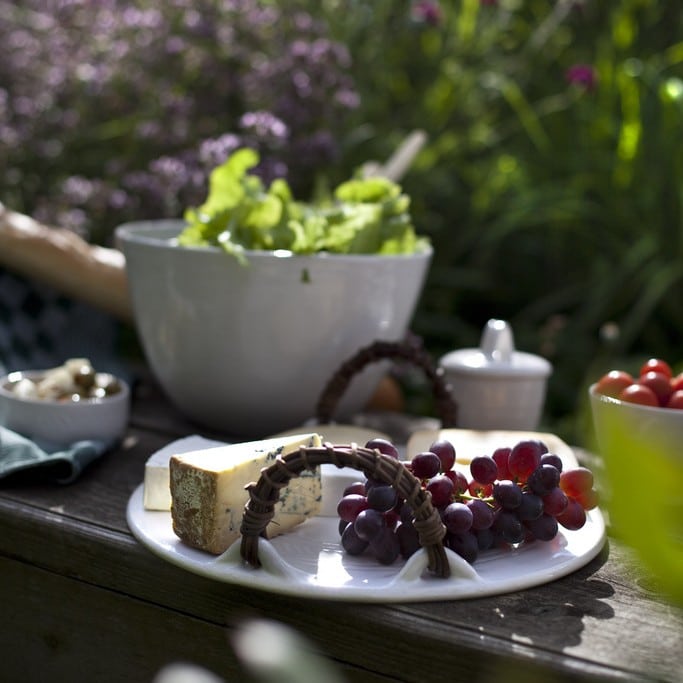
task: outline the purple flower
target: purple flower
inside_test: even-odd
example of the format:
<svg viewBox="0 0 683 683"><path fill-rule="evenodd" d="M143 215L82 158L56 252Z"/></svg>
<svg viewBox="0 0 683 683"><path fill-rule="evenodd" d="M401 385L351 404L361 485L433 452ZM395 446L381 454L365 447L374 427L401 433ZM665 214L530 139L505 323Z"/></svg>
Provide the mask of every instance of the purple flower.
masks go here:
<svg viewBox="0 0 683 683"><path fill-rule="evenodd" d="M291 13L259 0L172 0L161 9L133 0L23 0L0 0L0 42L4 53L0 65L0 184L13 190L12 207L58 225L63 220L97 240L126 219L178 216L184 207L202 202L208 172L239 146L252 146L260 153L264 175L285 174L299 196L309 194L321 169L338 154L344 119L358 104L359 98L351 72L351 55L346 46L333 40L325 23L304 12Z"/></svg>
<svg viewBox="0 0 683 683"><path fill-rule="evenodd" d="M593 66L588 64L575 64L567 69L565 76L566 81L571 84L583 88L588 91L593 91L597 84L597 75Z"/></svg>
<svg viewBox="0 0 683 683"><path fill-rule="evenodd" d="M442 10L437 0L419 0L413 4L411 12L413 19L419 22L434 26L438 26L441 22L443 17Z"/></svg>

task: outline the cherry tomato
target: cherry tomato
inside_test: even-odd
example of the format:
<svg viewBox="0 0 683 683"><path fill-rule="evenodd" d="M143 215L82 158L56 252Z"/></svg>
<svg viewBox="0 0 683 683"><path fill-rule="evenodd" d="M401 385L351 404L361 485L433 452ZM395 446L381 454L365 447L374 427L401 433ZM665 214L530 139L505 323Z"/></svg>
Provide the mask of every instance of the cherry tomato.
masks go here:
<svg viewBox="0 0 683 683"><path fill-rule="evenodd" d="M665 375L669 378L671 378L673 374L671 367L666 361L658 358L651 358L644 363L641 368L639 374L642 376L651 371L659 372Z"/></svg>
<svg viewBox="0 0 683 683"><path fill-rule="evenodd" d="M681 373L671 378L671 383L672 393L679 390L683 390L683 373Z"/></svg>
<svg viewBox="0 0 683 683"><path fill-rule="evenodd" d="M628 386L634 383L634 378L628 372L617 370L612 370L601 377L596 384L596 392L608 396L615 398Z"/></svg>
<svg viewBox="0 0 683 683"><path fill-rule="evenodd" d="M683 409L683 390L679 389L672 393L666 406L668 408L679 409Z"/></svg>
<svg viewBox="0 0 683 683"><path fill-rule="evenodd" d="M639 404L647 406L658 407L659 403L656 394L647 386L635 383L627 387L619 394L618 399L626 402Z"/></svg>
<svg viewBox="0 0 683 683"><path fill-rule="evenodd" d="M638 379L638 384L649 387L654 392L657 397L658 402L660 406L666 405L672 392L670 378L662 373L655 371L648 371Z"/></svg>

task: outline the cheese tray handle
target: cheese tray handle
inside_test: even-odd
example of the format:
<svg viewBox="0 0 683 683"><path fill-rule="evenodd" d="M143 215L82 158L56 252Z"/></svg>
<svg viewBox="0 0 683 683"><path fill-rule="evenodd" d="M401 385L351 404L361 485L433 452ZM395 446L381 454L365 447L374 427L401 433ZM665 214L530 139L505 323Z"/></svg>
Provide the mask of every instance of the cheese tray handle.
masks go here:
<svg viewBox="0 0 683 683"><path fill-rule="evenodd" d="M248 484L249 500L246 505L241 527L240 555L246 563L256 568L261 566L258 555L259 540L274 514L274 507L280 496L280 490L288 485L291 479L297 477L305 470L312 470L323 464L332 464L339 468L348 467L361 471L369 478L391 485L410 507L414 515L414 525L418 533L421 546L427 552L427 567L436 577L449 578L451 570L443 542L446 531L438 512L431 503L431 497L421 486L420 482L402 462L377 450L355 445L334 445L326 443L319 447L301 446L298 450L277 458L273 464L262 470L258 481Z"/></svg>
<svg viewBox="0 0 683 683"><path fill-rule="evenodd" d="M417 342L409 339L404 341L388 341L378 340L360 349L352 356L342 363L323 389L316 406L316 419L319 424L326 424L330 423L340 401L354 377L368 365L385 360L391 360L395 362L406 362L420 369L430 384L435 403L435 407L444 429L457 427L457 406L445 377L444 369L434 363L429 353Z"/></svg>

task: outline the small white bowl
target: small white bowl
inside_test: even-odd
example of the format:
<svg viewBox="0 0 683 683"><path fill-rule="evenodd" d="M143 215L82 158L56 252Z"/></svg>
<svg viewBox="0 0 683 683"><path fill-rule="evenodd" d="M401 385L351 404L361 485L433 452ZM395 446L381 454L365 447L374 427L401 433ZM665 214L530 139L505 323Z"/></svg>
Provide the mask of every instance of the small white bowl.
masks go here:
<svg viewBox="0 0 683 683"><path fill-rule="evenodd" d="M653 449L658 453L666 457L683 463L683 410L679 409L647 406L623 401L596 392L596 384L592 384L589 389L592 416L598 446L603 453L613 454L623 447L624 435L628 436L628 442L638 449L644 447Z"/></svg>
<svg viewBox="0 0 683 683"><path fill-rule="evenodd" d="M0 425L31 439L43 447L65 447L81 441L89 440L112 443L122 436L127 426L130 407L130 391L128 385L121 378L116 378L120 388L119 392L102 397L63 401L18 396L9 386L23 379L39 380L45 371L22 371L11 373L0 378Z"/></svg>

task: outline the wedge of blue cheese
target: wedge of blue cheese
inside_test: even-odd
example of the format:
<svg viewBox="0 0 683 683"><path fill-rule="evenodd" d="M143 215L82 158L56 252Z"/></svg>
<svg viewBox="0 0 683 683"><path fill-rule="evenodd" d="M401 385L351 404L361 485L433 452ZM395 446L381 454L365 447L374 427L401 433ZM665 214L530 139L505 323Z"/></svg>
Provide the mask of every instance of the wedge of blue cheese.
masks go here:
<svg viewBox="0 0 683 683"><path fill-rule="evenodd" d="M319 447L321 442L319 434L302 434L293 436L199 450L171 456L169 463L169 480L171 499L171 514L174 533L187 545L218 555L228 549L239 536L244 509L249 497L245 487L251 482L257 481L263 468L273 463L278 455L286 455L297 450L300 446ZM309 517L319 514L322 504L320 467L313 471L305 471L280 492L280 500L276 505L273 519L266 529L266 536L270 538L285 532L302 523Z"/></svg>
<svg viewBox="0 0 683 683"><path fill-rule="evenodd" d="M243 450L243 444L228 445L223 442L204 438L198 435L193 435L176 440L160 449L149 457L145 465L143 493L143 503L145 510L170 512L171 506L169 464L170 458L174 455L216 447L223 445L227 447L228 452Z"/></svg>

